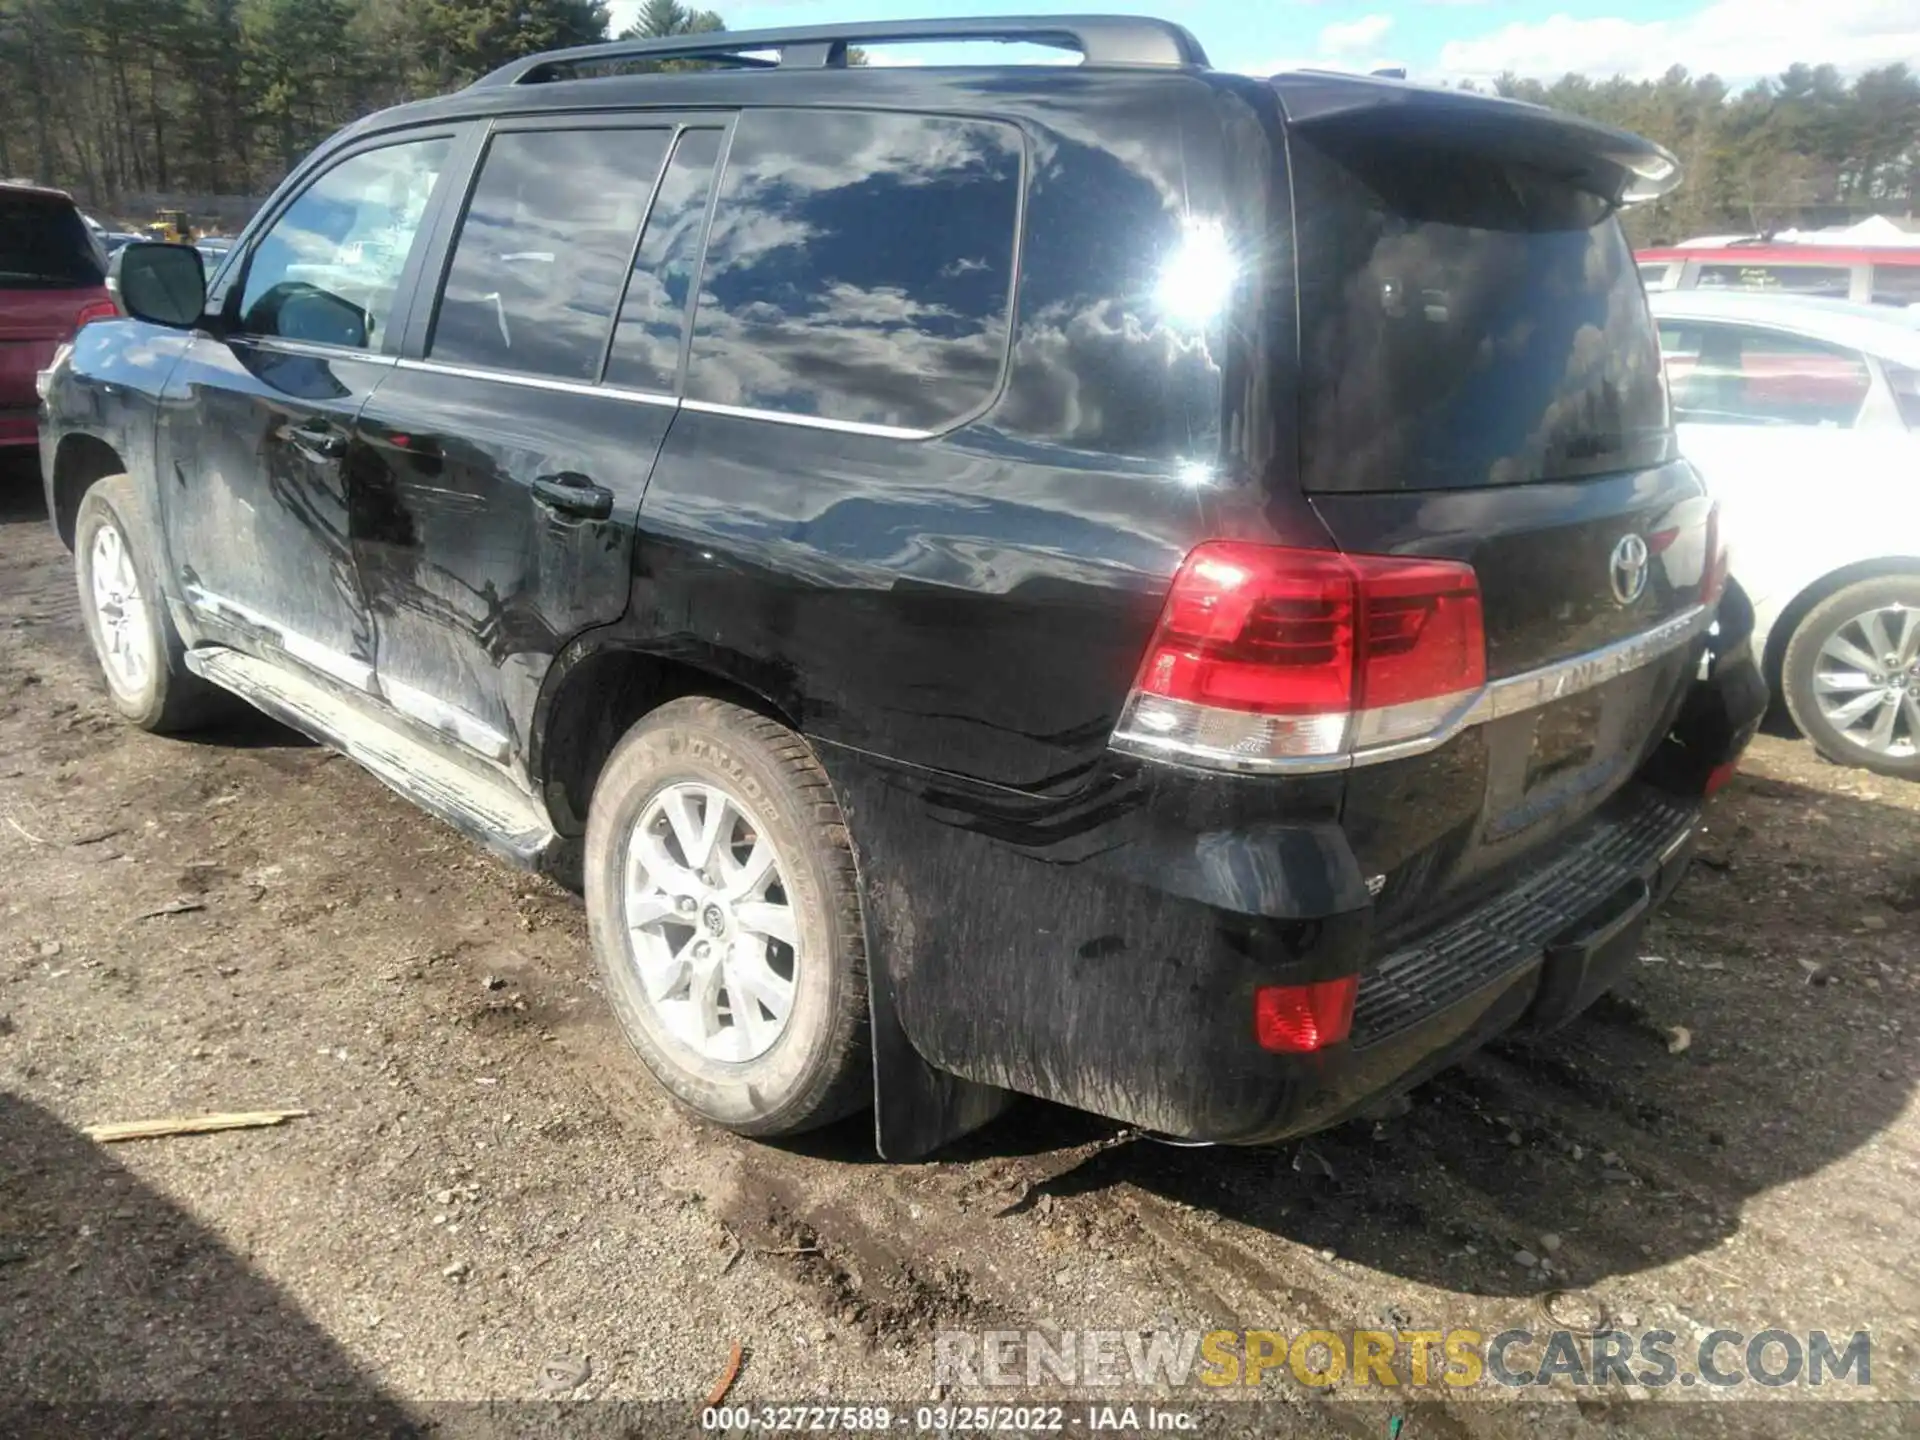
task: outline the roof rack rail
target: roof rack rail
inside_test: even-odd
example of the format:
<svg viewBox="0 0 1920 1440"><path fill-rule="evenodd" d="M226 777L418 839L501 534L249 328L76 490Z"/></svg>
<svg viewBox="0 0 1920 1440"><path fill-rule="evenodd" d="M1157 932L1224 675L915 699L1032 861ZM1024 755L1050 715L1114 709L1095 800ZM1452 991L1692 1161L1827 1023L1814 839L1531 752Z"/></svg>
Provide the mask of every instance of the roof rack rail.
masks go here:
<svg viewBox="0 0 1920 1440"><path fill-rule="evenodd" d="M846 67L849 47L870 43L966 41L1023 42L1079 51L1086 66L1205 68L1209 62L1197 38L1178 24L1149 18L1103 15L962 18L851 23L615 41L547 52L510 63L478 79L471 88L542 83L569 78L566 72L582 66L629 61L696 59L744 69ZM777 62L750 52L778 51Z"/></svg>

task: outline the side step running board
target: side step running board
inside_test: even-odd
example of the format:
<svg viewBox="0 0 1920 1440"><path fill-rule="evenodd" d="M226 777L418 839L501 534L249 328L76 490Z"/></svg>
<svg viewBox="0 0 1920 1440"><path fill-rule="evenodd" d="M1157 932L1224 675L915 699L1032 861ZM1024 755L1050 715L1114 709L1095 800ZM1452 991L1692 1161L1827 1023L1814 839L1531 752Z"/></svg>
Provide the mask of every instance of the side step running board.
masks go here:
<svg viewBox="0 0 1920 1440"><path fill-rule="evenodd" d="M375 711L283 666L221 646L190 650L185 657L188 669L361 765L401 795L462 831L511 863L533 870L556 836L531 799L507 782L432 749Z"/></svg>

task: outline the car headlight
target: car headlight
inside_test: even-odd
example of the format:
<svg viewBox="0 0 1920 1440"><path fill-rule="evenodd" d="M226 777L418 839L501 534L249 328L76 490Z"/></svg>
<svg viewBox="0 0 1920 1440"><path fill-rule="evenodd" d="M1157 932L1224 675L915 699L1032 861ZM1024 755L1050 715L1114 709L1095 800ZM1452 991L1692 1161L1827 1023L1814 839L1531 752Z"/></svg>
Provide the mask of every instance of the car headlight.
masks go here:
<svg viewBox="0 0 1920 1440"><path fill-rule="evenodd" d="M71 355L73 346L69 343L62 343L56 350L48 366L36 372L35 381L36 393L43 402L48 398L55 375L66 363Z"/></svg>

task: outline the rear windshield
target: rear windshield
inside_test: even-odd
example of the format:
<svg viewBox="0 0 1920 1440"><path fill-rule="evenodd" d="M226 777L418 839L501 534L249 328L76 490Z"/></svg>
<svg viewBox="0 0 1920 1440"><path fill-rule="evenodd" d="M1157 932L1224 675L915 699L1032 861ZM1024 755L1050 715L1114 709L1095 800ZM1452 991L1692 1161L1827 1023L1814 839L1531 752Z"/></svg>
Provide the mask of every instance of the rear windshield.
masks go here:
<svg viewBox="0 0 1920 1440"><path fill-rule="evenodd" d="M1657 339L1633 256L1606 203L1524 167L1422 146L1405 136L1295 133L1290 149L1295 194L1300 306L1302 472L1309 491L1370 492L1482 487L1581 477L1662 463L1672 455Z"/></svg>
<svg viewBox="0 0 1920 1440"><path fill-rule="evenodd" d="M0 288L90 288L102 284L104 277L96 249L76 208L69 202L51 197L8 195L0 190Z"/></svg>

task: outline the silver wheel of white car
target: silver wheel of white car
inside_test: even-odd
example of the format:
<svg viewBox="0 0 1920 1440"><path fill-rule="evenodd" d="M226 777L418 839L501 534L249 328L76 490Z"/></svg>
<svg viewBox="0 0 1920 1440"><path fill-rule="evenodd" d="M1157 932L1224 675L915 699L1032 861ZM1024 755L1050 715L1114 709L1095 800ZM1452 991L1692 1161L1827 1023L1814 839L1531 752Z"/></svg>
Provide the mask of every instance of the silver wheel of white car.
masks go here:
<svg viewBox="0 0 1920 1440"><path fill-rule="evenodd" d="M709 1060L738 1063L757 1059L771 1049L785 1030L793 1007L800 939L779 852L750 805L721 787L686 781L659 790L628 835L623 908L633 962L645 996L666 1031Z"/></svg>
<svg viewBox="0 0 1920 1440"><path fill-rule="evenodd" d="M1848 738L1876 753L1906 759L1920 752L1920 640L1920 612L1896 603L1853 617L1822 642L1813 678L1821 714Z"/></svg>
<svg viewBox="0 0 1920 1440"><path fill-rule="evenodd" d="M667 703L642 718L616 746L600 773L589 808L583 869L589 928L596 960L617 1017L634 1048L662 1085L691 1110L741 1133L767 1136L793 1133L829 1122L867 1102L871 1092L863 927L850 841L832 786L806 741L776 721L720 699L692 696Z"/></svg>
<svg viewBox="0 0 1920 1440"><path fill-rule="evenodd" d="M1920 779L1920 576L1889 576L1848 586L1814 608L1793 634L1783 667L1783 687L1796 722L1828 757L1895 776Z"/></svg>

